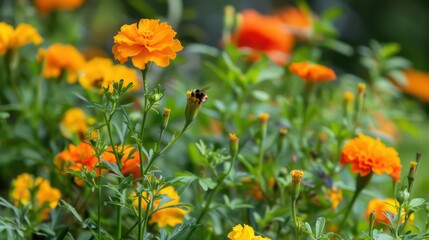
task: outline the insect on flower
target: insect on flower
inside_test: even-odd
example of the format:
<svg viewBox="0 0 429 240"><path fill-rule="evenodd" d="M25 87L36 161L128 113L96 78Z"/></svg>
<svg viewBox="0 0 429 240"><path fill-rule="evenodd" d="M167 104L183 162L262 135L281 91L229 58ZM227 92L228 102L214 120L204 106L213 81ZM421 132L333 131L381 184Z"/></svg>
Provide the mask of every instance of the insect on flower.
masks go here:
<svg viewBox="0 0 429 240"><path fill-rule="evenodd" d="M205 87L200 90L201 89L195 89L191 91L191 95L192 99L194 96L197 100L198 98L199 103L204 103L208 100L208 96L206 95L205 91L209 89L211 87Z"/></svg>

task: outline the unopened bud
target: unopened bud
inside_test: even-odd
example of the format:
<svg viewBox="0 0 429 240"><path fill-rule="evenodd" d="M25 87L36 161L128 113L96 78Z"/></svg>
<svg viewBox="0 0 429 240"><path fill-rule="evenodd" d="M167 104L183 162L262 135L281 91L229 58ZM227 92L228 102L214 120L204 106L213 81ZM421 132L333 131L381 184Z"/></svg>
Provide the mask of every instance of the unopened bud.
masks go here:
<svg viewBox="0 0 429 240"><path fill-rule="evenodd" d="M358 86L358 94L362 95L363 94L364 94L366 89L366 85L363 83L359 83Z"/></svg>
<svg viewBox="0 0 429 240"><path fill-rule="evenodd" d="M161 128L164 129L167 127L169 120L171 111L172 110L168 108L164 108L163 113L163 122L162 120Z"/></svg>
<svg viewBox="0 0 429 240"><path fill-rule="evenodd" d="M185 112L186 124L187 125L189 125L198 114L204 102L206 102L208 97L207 96L203 90L196 89L191 91L187 91L187 103Z"/></svg>
<svg viewBox="0 0 429 240"><path fill-rule="evenodd" d="M230 154L233 158L237 155L238 151L239 139L236 135L236 134L229 133L231 134L229 134L230 144Z"/></svg>

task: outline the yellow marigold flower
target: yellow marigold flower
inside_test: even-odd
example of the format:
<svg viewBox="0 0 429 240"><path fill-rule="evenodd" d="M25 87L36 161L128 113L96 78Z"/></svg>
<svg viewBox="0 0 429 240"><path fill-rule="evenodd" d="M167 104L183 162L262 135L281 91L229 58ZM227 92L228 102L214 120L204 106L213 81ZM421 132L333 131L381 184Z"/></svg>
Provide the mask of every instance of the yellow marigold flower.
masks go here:
<svg viewBox="0 0 429 240"><path fill-rule="evenodd" d="M86 143L82 142L77 145L70 144L68 148L56 155L54 160L54 164L62 170L67 172L67 171L71 170L78 171L82 171L85 167L89 171L93 171L98 162L98 158L94 156L95 152L91 146ZM77 185L82 186L83 184L83 180L75 177L75 181ZM96 173L100 173L99 169Z"/></svg>
<svg viewBox="0 0 429 240"><path fill-rule="evenodd" d="M342 200L343 197L341 189L336 188L338 187L334 187L330 189L329 194L329 198L331 201L332 205L332 209L335 210L338 206Z"/></svg>
<svg viewBox="0 0 429 240"><path fill-rule="evenodd" d="M104 88L109 87L109 91L113 91L113 82L119 82L120 80L124 80L124 86L126 86L130 83L134 83L132 89L134 90L138 89L138 80L137 73L133 70L125 66L121 65L114 65L112 61L108 58L104 58L96 57L87 62L83 68L81 73L79 77L79 84L86 89L96 89L101 90Z"/></svg>
<svg viewBox="0 0 429 240"><path fill-rule="evenodd" d="M73 134L77 134L80 140L82 140L96 136L96 131L92 132L91 136L87 136L85 135L89 128L89 124L90 125L96 122L94 118L87 117L85 113L82 109L78 108L71 108L65 112L60 124L60 129L63 136L72 140Z"/></svg>
<svg viewBox="0 0 429 240"><path fill-rule="evenodd" d="M232 230L227 236L230 240L269 240L271 239L260 236L255 236L254 231L252 227L245 224L243 224L243 227L241 224L237 224L239 225L234 226Z"/></svg>
<svg viewBox="0 0 429 240"><path fill-rule="evenodd" d="M292 63L289 68L291 72L292 72L302 79L306 81L313 82L322 82L335 80L336 76L335 72L331 69L325 66L308 62L301 62L299 63Z"/></svg>
<svg viewBox="0 0 429 240"><path fill-rule="evenodd" d="M360 176L365 176L373 172L374 172L380 175L384 172L392 177L394 181L398 182L399 180L401 169L401 164L396 150L390 147L386 147L379 139L374 139L368 136L360 134L355 138L346 143L342 150L340 160L341 166L350 163L352 166L352 172L359 172Z"/></svg>
<svg viewBox="0 0 429 240"><path fill-rule="evenodd" d="M152 213L149 222L151 224L157 223L158 227L163 228L168 225L173 227L179 224L183 223L184 216L188 211L181 208L175 207L168 208L168 206L176 205L181 203L180 201L180 197L176 191L175 191L173 186L169 186L164 188L157 193L154 194L160 197L155 199L153 204L155 212ZM166 195L170 200L168 202L164 202L161 206L160 204L162 201L162 195ZM142 203L142 209L147 209L147 202L143 200ZM150 195L147 193L143 193L143 198L149 199ZM138 198L136 198L133 204L138 206Z"/></svg>
<svg viewBox="0 0 429 240"><path fill-rule="evenodd" d="M43 76L46 78L56 78L60 76L64 71L68 71L68 76L67 80L70 84L76 82L77 78L78 71L80 71L85 64L85 60L83 56L75 47L71 45L53 44L47 49L40 49L37 57L39 61L44 61Z"/></svg>
<svg viewBox="0 0 429 240"><path fill-rule="evenodd" d="M57 189L51 186L48 180L38 177L35 179L27 173L22 173L24 174L19 175L13 180L12 185L13 185L12 190L11 196L14 201L14 205L25 205L31 203L31 199L34 198L36 206L32 206L37 211L41 211L41 219L44 220L48 219L50 210L54 208L58 205L58 202L61 198L61 192ZM32 193L35 196L31 196Z"/></svg>
<svg viewBox="0 0 429 240"><path fill-rule="evenodd" d="M300 183L302 179L303 175L304 177L304 172L301 170L292 170L290 173L292 177L292 181L295 183Z"/></svg>
<svg viewBox="0 0 429 240"><path fill-rule="evenodd" d="M176 59L176 52L181 51L183 48L179 40L175 39L176 33L168 24L164 22L159 24L159 20L141 19L138 24L134 23L130 25L125 24L121 28L118 34L114 38L114 44L112 50L115 58L122 63L126 62L130 56L134 66L140 69L145 69L148 62L153 62L161 67L165 67L169 65L171 59Z"/></svg>
<svg viewBox="0 0 429 240"><path fill-rule="evenodd" d="M24 23L19 24L14 31L12 26L4 22L0 22L0 55L4 55L8 50L18 48L28 44L32 42L33 44L38 45L43 42L43 38L42 38L34 27L28 24Z"/></svg>
<svg viewBox="0 0 429 240"><path fill-rule="evenodd" d="M399 206L399 204L395 199L389 198L387 199L372 199L368 204L365 214L365 215L368 220L371 213L371 212L375 212L375 224L376 224L380 223L391 224L387 217L386 216L387 212L390 212L393 216L393 214L397 214L397 210L395 206ZM410 217L410 221L414 219L414 214L413 213ZM400 219L403 223L404 219L404 218ZM405 212L401 213L405 215Z"/></svg>
<svg viewBox="0 0 429 240"><path fill-rule="evenodd" d="M67 10L71 10L75 9L79 7L83 4L84 0L34 0L34 3L39 12L43 13L44 14L48 13L54 10L63 10L61 9Z"/></svg>

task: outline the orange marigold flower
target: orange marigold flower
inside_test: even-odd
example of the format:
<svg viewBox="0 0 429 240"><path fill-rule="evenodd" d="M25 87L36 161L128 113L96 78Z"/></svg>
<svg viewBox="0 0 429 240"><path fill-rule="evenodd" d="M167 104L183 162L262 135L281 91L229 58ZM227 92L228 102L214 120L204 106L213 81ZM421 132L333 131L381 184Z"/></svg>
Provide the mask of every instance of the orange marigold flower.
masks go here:
<svg viewBox="0 0 429 240"><path fill-rule="evenodd" d="M96 57L87 62L83 68L81 73L79 77L79 83L86 89L96 89L101 90L104 88L109 87L109 91L113 91L113 81L118 82L122 79L124 82L124 87L130 83L134 84L132 88L134 90L138 89L138 79L137 74L134 70L122 65L114 65L112 61L108 58L104 58Z"/></svg>
<svg viewBox="0 0 429 240"><path fill-rule="evenodd" d="M67 10L71 10L75 9L79 7L83 4L84 0L34 0L34 3L39 12L46 14L54 10L63 10L61 9Z"/></svg>
<svg viewBox="0 0 429 240"><path fill-rule="evenodd" d="M87 143L81 142L77 146L72 144L69 145L68 149L65 150L56 155L54 160L54 164L58 166L61 169L65 171L71 170L78 171L82 171L85 167L89 171L93 171L96 166L98 162L98 158L94 156L95 152L91 146ZM83 184L83 180L75 177L75 181L77 185L82 186ZM100 172L98 169L97 173L99 174Z"/></svg>
<svg viewBox="0 0 429 240"><path fill-rule="evenodd" d="M125 176L132 174L134 179L139 178L141 177L140 166L140 159L139 154L137 150L134 146L129 145L125 145L124 147L120 146L122 147L116 146L116 150L120 156L122 156L121 160L122 168L122 174ZM103 153L102 158L104 160L115 163L117 162L116 159L115 155L114 155L112 146L109 146L107 150Z"/></svg>
<svg viewBox="0 0 429 240"><path fill-rule="evenodd" d="M243 224L243 227L241 224L237 224L239 225L234 226L231 232L228 233L227 237L231 240L269 240L271 239L267 238L261 236L255 236L254 231L252 227L245 224Z"/></svg>
<svg viewBox="0 0 429 240"><path fill-rule="evenodd" d="M429 74L424 72L413 70L408 70L404 71L405 76L407 79L407 84L403 86L402 85L398 85L399 88L404 92L414 96L425 102L429 102Z"/></svg>
<svg viewBox="0 0 429 240"><path fill-rule="evenodd" d="M300 38L304 37L308 37L311 33L312 29L312 20L309 14L305 12L300 9L292 7L288 7L276 13L276 15L282 22L288 31Z"/></svg>
<svg viewBox="0 0 429 240"><path fill-rule="evenodd" d="M292 63L289 68L291 72L292 72L301 78L301 79L312 82L321 82L335 80L336 76L335 72L331 69L322 65L312 63L308 62L302 62L298 63Z"/></svg>
<svg viewBox="0 0 429 240"><path fill-rule="evenodd" d="M374 139L368 136L360 134L355 138L346 143L341 153L340 163L343 165L350 163L352 166L352 172L358 172L362 177L374 172L381 175L383 172L391 176L395 182L399 182L400 172L402 167L396 150L390 147L386 147L379 139Z"/></svg>
<svg viewBox="0 0 429 240"><path fill-rule="evenodd" d="M68 83L75 83L77 79L77 75L79 70L81 70L85 63L85 60L83 56L75 47L71 45L53 44L47 49L40 49L37 57L39 61L44 61L43 76L46 78L56 78L60 76L64 72L62 71L67 71L68 75L67 79Z"/></svg>
<svg viewBox="0 0 429 240"><path fill-rule="evenodd" d="M159 20L141 19L138 24L134 23L130 25L125 24L121 28L118 34L114 38L114 44L112 50L115 58L122 63L126 62L130 56L134 66L140 69L145 69L148 62L153 62L161 67L165 67L169 65L171 59L176 59L176 52L181 51L183 48L179 40L175 39L176 33L168 24L164 22L159 24Z"/></svg>
<svg viewBox="0 0 429 240"><path fill-rule="evenodd" d="M32 204L31 200L34 198L36 206L32 207L37 211L41 211L41 219L44 220L48 219L50 210L54 208L58 205L58 202L61 198L61 192L57 189L52 187L49 181L40 177L35 178L27 173L24 173L17 176L12 182L12 191L11 196L13 200L15 205L21 205Z"/></svg>
<svg viewBox="0 0 429 240"><path fill-rule="evenodd" d="M258 60L262 54L266 54L274 63L281 65L287 64L289 57L294 45L294 36L282 26L281 20L276 17L270 16L264 16L253 10L247 10L242 12L239 26L235 35L233 38L233 42L241 49L249 52L250 59L254 61Z"/></svg>
<svg viewBox="0 0 429 240"><path fill-rule="evenodd" d="M397 210L395 206L399 206L399 204L395 199L389 198L387 199L372 199L368 204L365 214L366 217L369 221L369 217L371 213L371 212L375 212L375 224L381 223L390 224L391 224L387 217L386 216L387 212L390 212L393 216L393 214L397 214ZM410 220L414 220L414 214L410 216ZM404 218L400 219L403 223L404 219ZM405 213L406 212L403 212L403 218Z"/></svg>
<svg viewBox="0 0 429 240"><path fill-rule="evenodd" d="M8 50L18 48L28 44L32 42L33 44L38 45L42 43L43 39L34 27L28 24L24 23L20 23L15 29L10 25L4 22L0 22L0 55L4 55Z"/></svg>
<svg viewBox="0 0 429 240"><path fill-rule="evenodd" d="M82 109L78 108L71 108L65 112L60 124L60 129L63 136L69 139L72 139L74 134L78 136L80 140L88 139L96 136L96 132L94 130L91 134L91 136L87 136L86 133L89 129L89 125L95 123L95 118L87 117L85 113Z"/></svg>
<svg viewBox="0 0 429 240"><path fill-rule="evenodd" d="M152 213L149 222L151 224L157 223L158 227L163 228L167 226L167 225L173 227L179 224L183 223L183 219L185 214L187 214L188 210L176 207L168 207L170 206L180 204L180 197L175 190L173 186L168 186L155 193L156 198L155 199L153 205L155 212ZM142 209L147 209L147 203L144 199L141 204L142 204ZM143 198L150 199L150 195L147 193L143 193ZM134 201L134 205L138 206L138 197Z"/></svg>

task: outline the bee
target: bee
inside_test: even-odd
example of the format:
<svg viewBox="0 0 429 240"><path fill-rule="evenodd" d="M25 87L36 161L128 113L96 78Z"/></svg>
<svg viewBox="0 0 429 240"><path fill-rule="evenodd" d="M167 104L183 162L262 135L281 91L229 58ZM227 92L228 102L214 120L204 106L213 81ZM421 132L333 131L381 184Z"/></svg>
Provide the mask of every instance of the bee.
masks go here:
<svg viewBox="0 0 429 240"><path fill-rule="evenodd" d="M196 89L192 90L191 95L191 97L194 97L198 99L200 101L198 102L205 103L208 99L208 97L206 93L204 92L210 87L206 87L201 89Z"/></svg>

